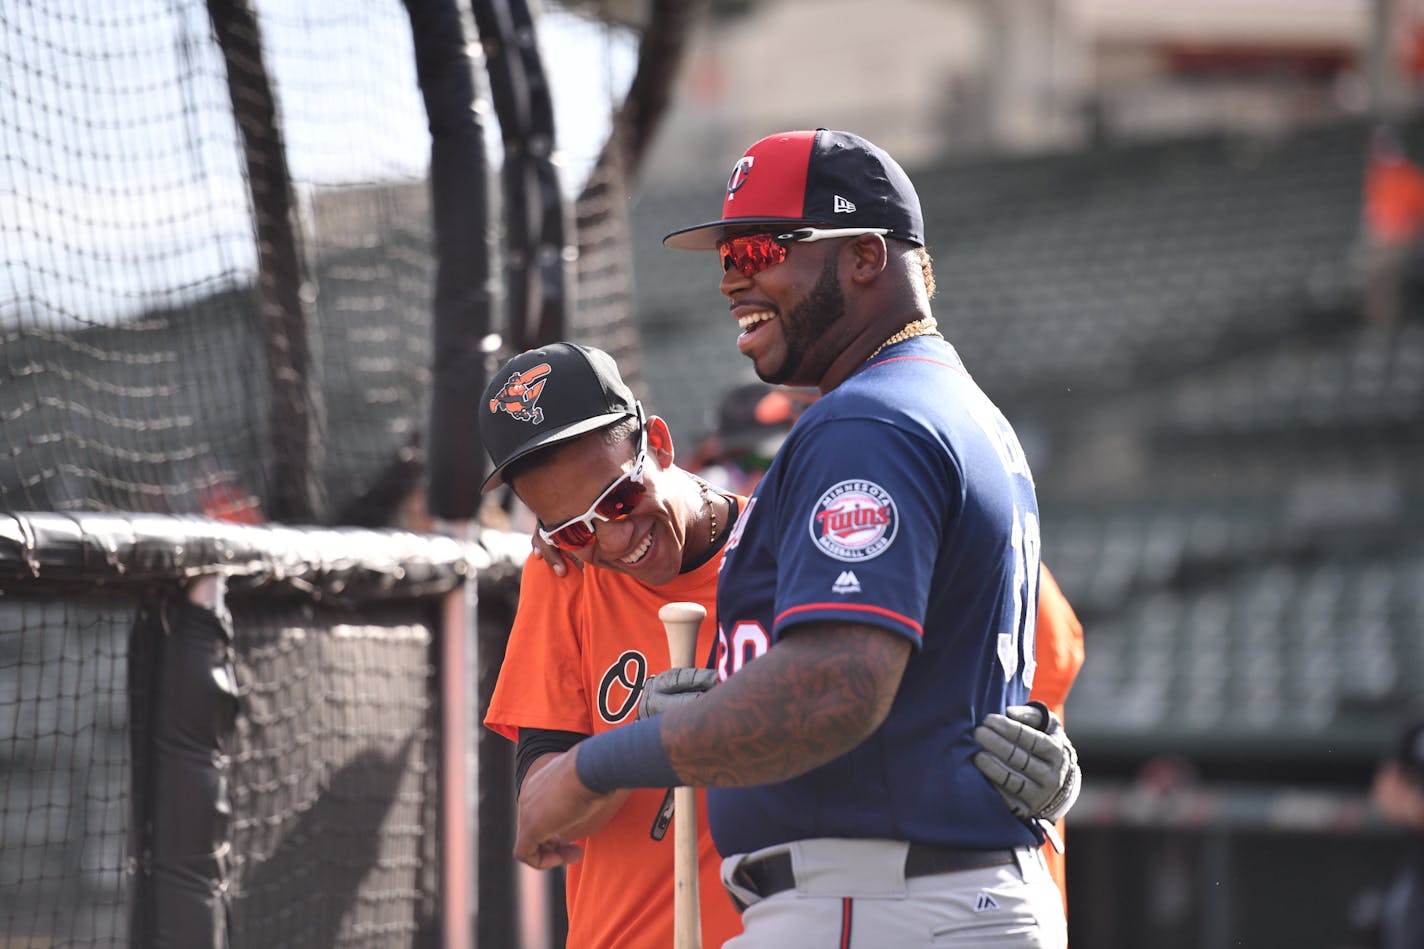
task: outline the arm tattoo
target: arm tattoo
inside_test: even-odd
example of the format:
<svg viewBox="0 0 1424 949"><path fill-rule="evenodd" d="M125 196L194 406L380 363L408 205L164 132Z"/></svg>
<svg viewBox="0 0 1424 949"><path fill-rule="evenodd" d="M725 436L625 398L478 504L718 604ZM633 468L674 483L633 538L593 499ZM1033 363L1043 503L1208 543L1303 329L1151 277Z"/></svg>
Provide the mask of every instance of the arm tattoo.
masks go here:
<svg viewBox="0 0 1424 949"><path fill-rule="evenodd" d="M666 713L662 729L663 741L678 774L694 786L737 786L782 780L802 774L853 749L885 721L912 649L908 640L877 627L851 623L806 623L787 631L772 649L695 702Z"/></svg>

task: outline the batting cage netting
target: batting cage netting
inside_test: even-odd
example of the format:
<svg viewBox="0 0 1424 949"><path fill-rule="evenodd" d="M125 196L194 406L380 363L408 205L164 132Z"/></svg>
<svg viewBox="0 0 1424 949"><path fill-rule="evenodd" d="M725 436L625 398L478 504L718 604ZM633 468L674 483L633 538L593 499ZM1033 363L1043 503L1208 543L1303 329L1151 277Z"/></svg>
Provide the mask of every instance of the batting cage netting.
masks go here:
<svg viewBox="0 0 1424 949"><path fill-rule="evenodd" d="M519 896L512 861L511 748L484 740L478 728L512 617L526 541L477 490L485 463L471 414L490 368L515 349L569 337L609 349L635 388L643 386L625 206L701 0L652 0L631 23L591 2L535 9L523 0L189 0L19 1L0 12L0 453L0 844L0 944L32 946L361 946L517 944Z"/></svg>
<svg viewBox="0 0 1424 949"><path fill-rule="evenodd" d="M276 4L261 24L244 3L201 3L147 4L7 5L0 34L13 91L0 105L7 180L0 321L4 336L0 414L12 462L0 475L0 502L9 510L83 510L203 513L245 520L321 521L343 509L401 444L415 436L429 372L431 251L424 169L429 148L403 11L396 4L369 4L336 17Z"/></svg>

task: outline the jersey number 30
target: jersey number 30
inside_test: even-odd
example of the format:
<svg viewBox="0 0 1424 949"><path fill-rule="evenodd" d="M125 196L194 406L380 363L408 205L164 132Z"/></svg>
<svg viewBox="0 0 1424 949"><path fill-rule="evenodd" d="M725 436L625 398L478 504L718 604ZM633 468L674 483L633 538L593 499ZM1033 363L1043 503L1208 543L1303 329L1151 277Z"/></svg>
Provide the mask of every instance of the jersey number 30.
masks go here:
<svg viewBox="0 0 1424 949"><path fill-rule="evenodd" d="M1014 563L1012 628L1010 632L999 633L997 643L997 652L1006 683L1018 672L1022 653L1022 678L1025 689L1032 686L1036 666L1035 653L1035 639L1040 563L1040 534L1038 518L1034 512L1021 513L1015 508L1011 542L1011 553Z"/></svg>

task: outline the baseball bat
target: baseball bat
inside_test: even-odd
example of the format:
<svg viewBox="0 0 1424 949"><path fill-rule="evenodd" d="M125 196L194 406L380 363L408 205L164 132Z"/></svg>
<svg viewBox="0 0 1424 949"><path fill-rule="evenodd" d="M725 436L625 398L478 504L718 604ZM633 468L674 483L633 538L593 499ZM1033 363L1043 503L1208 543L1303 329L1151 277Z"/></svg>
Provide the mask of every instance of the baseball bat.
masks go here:
<svg viewBox="0 0 1424 949"><path fill-rule="evenodd" d="M679 787L674 790L674 949L701 949L700 913L698 878L698 849L695 788ZM701 604L689 602L670 602L659 609L659 618L664 625L668 639L670 659L672 667L690 667L694 665L698 627L706 615L706 609Z"/></svg>

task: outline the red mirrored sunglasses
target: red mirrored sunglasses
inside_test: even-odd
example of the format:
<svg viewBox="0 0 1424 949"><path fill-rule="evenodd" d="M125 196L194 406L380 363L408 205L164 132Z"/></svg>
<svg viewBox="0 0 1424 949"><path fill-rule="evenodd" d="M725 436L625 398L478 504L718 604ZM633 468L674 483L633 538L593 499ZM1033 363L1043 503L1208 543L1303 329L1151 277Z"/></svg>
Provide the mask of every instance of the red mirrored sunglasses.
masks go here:
<svg viewBox="0 0 1424 949"><path fill-rule="evenodd" d="M647 445L646 426L640 403L637 407L637 415L640 425L639 446L632 468L609 484L583 515L567 520L552 528L546 529L540 523L539 533L543 540L563 550L574 551L586 547L595 537L595 521L616 521L630 516L647 491L643 479Z"/></svg>
<svg viewBox="0 0 1424 949"><path fill-rule="evenodd" d="M752 277L770 267L781 263L786 259L789 242L814 242L820 240L869 234L888 234L889 228L835 228L825 229L809 227L781 233L766 232L732 237L720 241L717 246L724 273L734 268L745 277Z"/></svg>

